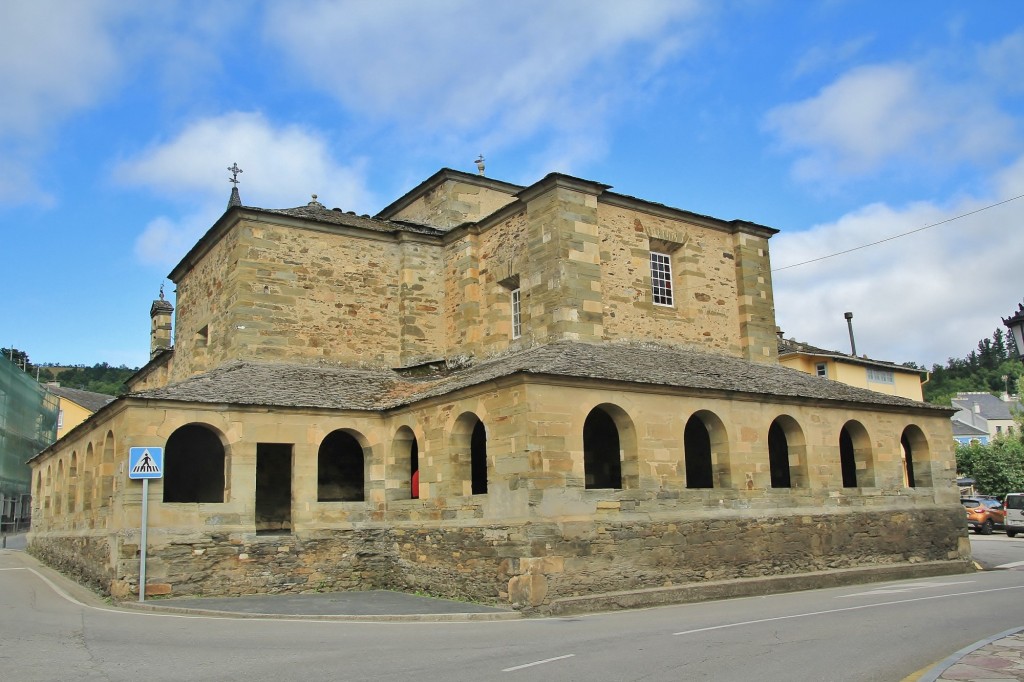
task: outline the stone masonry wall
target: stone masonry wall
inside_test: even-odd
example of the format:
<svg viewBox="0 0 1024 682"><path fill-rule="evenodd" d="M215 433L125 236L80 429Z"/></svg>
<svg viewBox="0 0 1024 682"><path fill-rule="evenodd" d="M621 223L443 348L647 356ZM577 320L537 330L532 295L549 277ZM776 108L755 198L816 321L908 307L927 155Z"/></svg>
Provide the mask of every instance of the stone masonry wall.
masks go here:
<svg viewBox="0 0 1024 682"><path fill-rule="evenodd" d="M597 519L547 523L460 525L420 524L414 527L373 527L287 536L217 533L181 537L150 535L147 568L149 594L214 595L378 589L396 589L496 604L540 612L556 598L748 577L797 574L817 570L934 561L965 562L970 553L959 509L931 509L803 514L780 513L755 517L725 515L712 519ZM95 569L107 547L77 538L34 538L31 551L48 563L69 571L95 584L111 576ZM102 587L116 595L137 594L138 539L135 533L121 533L117 539L117 575Z"/></svg>
<svg viewBox="0 0 1024 682"><path fill-rule="evenodd" d="M605 204L599 204L602 282L604 293L604 338L646 340L691 344L736 356L741 355L740 311L737 306L737 286L733 236L727 233ZM673 306L655 305L652 300L650 262L651 250L670 253L675 286Z"/></svg>

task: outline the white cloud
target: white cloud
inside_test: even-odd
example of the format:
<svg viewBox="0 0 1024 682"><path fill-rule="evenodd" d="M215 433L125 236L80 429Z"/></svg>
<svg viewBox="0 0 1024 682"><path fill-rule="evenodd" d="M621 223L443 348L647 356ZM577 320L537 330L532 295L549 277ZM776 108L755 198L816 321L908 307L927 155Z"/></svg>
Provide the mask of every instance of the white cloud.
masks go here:
<svg viewBox="0 0 1024 682"><path fill-rule="evenodd" d="M298 5L272 5L268 12L266 30L270 40L280 46L304 79L338 99L345 107L375 121L433 133L439 132L488 141L488 146L508 144L545 130L572 137L599 134L608 110L591 104L641 89L649 72L689 40L686 24L699 16L699 2L662 0L626 3L615 2L527 0L515 3L483 3L466 0L451 0L427 3L412 0L381 3L312 1ZM639 57L625 51L637 47Z"/></svg>
<svg viewBox="0 0 1024 682"><path fill-rule="evenodd" d="M295 206L307 203L311 194L317 194L323 204L361 212L369 210L372 198L363 181L361 161L347 167L336 163L331 156L327 139L316 131L296 126L275 127L260 114L236 112L194 122L172 139L155 144L134 159L122 162L115 171L115 177L123 183L144 186L162 195L200 205L203 210L193 210L184 218L157 217L147 225L136 244L136 254L145 263L174 264L225 209L230 191L228 166L236 162L242 169L240 192L243 204L270 208Z"/></svg>
<svg viewBox="0 0 1024 682"><path fill-rule="evenodd" d="M1022 199L876 246L801 267L776 272L773 277L778 322L786 335L821 347L848 352L849 342L843 312L853 311L858 353L882 360L944 364L949 357L963 357L1001 324L1000 318L1014 309L1021 296L1017 274L1024 259L1024 240L1019 239L1017 228L1024 203ZM922 201L901 207L873 204L805 232L778 234L771 243L773 265L778 268L876 241L967 213L1011 197L1003 193L985 198L965 198L945 207ZM1003 174L1024 177L1024 156ZM1002 193L1006 188L997 179L996 185Z"/></svg>
<svg viewBox="0 0 1024 682"><path fill-rule="evenodd" d="M798 181L832 183L881 172L894 165L902 165L923 172L940 172L967 163L983 164L999 160L1021 148L1020 129L1014 118L1003 109L1000 100L1002 70L1013 44L1002 51L990 50L985 58L963 64L969 76L957 80L945 74L941 60L861 66L847 71L807 99L778 106L765 114L763 128L775 135L781 149L797 154L791 170Z"/></svg>

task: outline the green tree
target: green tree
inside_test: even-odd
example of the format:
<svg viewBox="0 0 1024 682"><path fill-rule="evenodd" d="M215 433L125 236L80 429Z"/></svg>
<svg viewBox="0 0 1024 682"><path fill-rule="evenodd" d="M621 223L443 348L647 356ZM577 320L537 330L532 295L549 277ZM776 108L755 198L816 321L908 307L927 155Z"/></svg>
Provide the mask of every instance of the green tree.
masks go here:
<svg viewBox="0 0 1024 682"><path fill-rule="evenodd" d="M989 444L958 445L956 449L957 468L960 473L974 479L978 489L984 493L1002 499L1007 493L1024 491L1024 441L1019 437L999 437Z"/></svg>

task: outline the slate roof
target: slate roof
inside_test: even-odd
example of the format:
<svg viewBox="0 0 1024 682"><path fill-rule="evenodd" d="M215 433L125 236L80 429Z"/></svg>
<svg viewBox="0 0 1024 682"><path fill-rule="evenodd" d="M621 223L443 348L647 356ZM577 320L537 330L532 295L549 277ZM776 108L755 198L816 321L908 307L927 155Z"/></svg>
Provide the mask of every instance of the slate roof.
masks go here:
<svg viewBox="0 0 1024 682"><path fill-rule="evenodd" d="M354 227L380 232L406 231L432 235L443 235L444 231L429 226L403 221L385 220L364 215L358 215L351 211L345 212L338 208L329 209L315 201L304 206L282 209L269 209L253 207L244 207L245 210L271 214L282 215L335 225Z"/></svg>
<svg viewBox="0 0 1024 682"><path fill-rule="evenodd" d="M736 358L683 347L641 343L602 343L558 342L530 348L430 376L414 376L403 370L374 369L233 361L209 372L166 387L131 393L128 397L202 403L361 410L390 409L516 374L592 379L669 387L683 390L750 394L771 400L778 397L913 408L949 413L950 409L853 387L776 365L753 363Z"/></svg>
<svg viewBox="0 0 1024 682"><path fill-rule="evenodd" d="M977 392L968 392L966 393L959 393L951 401L954 407L967 411L973 416L975 404L980 408L979 416L986 420L1012 420L1011 408L1018 410L1024 410L1024 405L1018 402L1007 402L989 393Z"/></svg>
<svg viewBox="0 0 1024 682"><path fill-rule="evenodd" d="M113 396L79 389L47 385L46 388L49 392L60 397L71 401L92 412L96 412L102 407L116 398Z"/></svg>
<svg viewBox="0 0 1024 682"><path fill-rule="evenodd" d="M789 340L780 338L777 343L777 347L780 357L789 354L795 354L800 353L813 356L819 356L862 365L883 367L895 370L920 373L925 370L918 370L892 362L870 359L865 356L859 357L838 351L819 348L809 344L790 339Z"/></svg>
<svg viewBox="0 0 1024 682"><path fill-rule="evenodd" d="M961 437L988 436L988 431L985 430L964 422L954 416L951 420L953 433L954 437L960 436Z"/></svg>

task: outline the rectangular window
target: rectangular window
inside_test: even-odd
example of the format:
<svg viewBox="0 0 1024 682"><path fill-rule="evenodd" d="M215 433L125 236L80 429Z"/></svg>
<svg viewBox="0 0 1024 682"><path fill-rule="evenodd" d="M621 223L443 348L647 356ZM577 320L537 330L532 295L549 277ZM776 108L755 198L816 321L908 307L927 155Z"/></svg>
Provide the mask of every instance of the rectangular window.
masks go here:
<svg viewBox="0 0 1024 682"><path fill-rule="evenodd" d="M826 363L817 363L816 366L816 374L818 377L827 378L827 367Z"/></svg>
<svg viewBox="0 0 1024 682"><path fill-rule="evenodd" d="M518 339L521 335L521 319L520 296L520 288L511 290L512 327L512 339Z"/></svg>
<svg viewBox="0 0 1024 682"><path fill-rule="evenodd" d="M651 252L650 257L653 301L655 305L673 306L672 277L670 255L656 252Z"/></svg>
<svg viewBox="0 0 1024 682"><path fill-rule="evenodd" d="M867 377L869 382L877 383L894 384L894 375L892 371L871 369L867 369Z"/></svg>
<svg viewBox="0 0 1024 682"><path fill-rule="evenodd" d="M59 409L58 413L57 424L57 428L59 429L63 428L63 423L64 411Z"/></svg>

